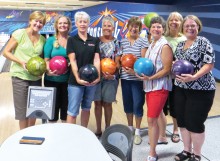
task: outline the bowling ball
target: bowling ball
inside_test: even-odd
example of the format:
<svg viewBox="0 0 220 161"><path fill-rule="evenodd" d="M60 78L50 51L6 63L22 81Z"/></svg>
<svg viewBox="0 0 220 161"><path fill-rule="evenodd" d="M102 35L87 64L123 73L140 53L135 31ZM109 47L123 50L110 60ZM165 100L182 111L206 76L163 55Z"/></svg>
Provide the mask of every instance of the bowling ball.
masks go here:
<svg viewBox="0 0 220 161"><path fill-rule="evenodd" d="M65 73L67 71L68 67L68 63L66 59L67 58L65 58L62 56L56 56L52 58L49 63L49 67L51 71L55 71L56 69L56 74L60 75Z"/></svg>
<svg viewBox="0 0 220 161"><path fill-rule="evenodd" d="M149 12L151 13L146 14L144 18L144 24L147 25L145 26L149 28L150 26L151 19L154 17L158 17L159 15L158 14L154 12Z"/></svg>
<svg viewBox="0 0 220 161"><path fill-rule="evenodd" d="M29 60L26 65L26 67L29 73L35 76L41 76L46 70L46 63L43 58L42 58L38 56L34 57L33 57L30 59Z"/></svg>
<svg viewBox="0 0 220 161"><path fill-rule="evenodd" d="M134 66L134 70L138 75L142 76L142 73L147 76L150 76L154 74L155 70L154 66L151 60L147 58L140 58L135 62Z"/></svg>
<svg viewBox="0 0 220 161"><path fill-rule="evenodd" d="M110 58L105 58L101 60L101 70L102 72L111 74L111 75L115 73L116 69L116 63Z"/></svg>
<svg viewBox="0 0 220 161"><path fill-rule="evenodd" d="M95 66L91 64L86 64L88 65L82 66L79 70L79 75L80 79L81 79L90 83L97 79L98 77L98 71Z"/></svg>
<svg viewBox="0 0 220 161"><path fill-rule="evenodd" d="M137 57L135 55L131 54L126 54L124 55L123 55L121 59L121 63L122 67L127 68L132 68L133 69L135 61L137 60Z"/></svg>
<svg viewBox="0 0 220 161"><path fill-rule="evenodd" d="M171 70L174 75L189 74L193 74L194 70L194 67L193 66L189 61L185 60L180 60L176 61L172 66L172 69Z"/></svg>

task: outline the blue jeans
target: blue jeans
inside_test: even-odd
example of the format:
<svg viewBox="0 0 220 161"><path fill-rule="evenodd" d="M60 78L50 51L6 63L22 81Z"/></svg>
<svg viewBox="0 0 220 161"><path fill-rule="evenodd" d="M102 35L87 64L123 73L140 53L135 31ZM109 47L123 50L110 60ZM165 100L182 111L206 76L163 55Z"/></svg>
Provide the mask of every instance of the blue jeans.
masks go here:
<svg viewBox="0 0 220 161"><path fill-rule="evenodd" d="M82 109L83 110L87 110L88 112L91 108L91 105L94 98L94 96L96 89L96 85L92 86L78 86L70 85L69 83L68 88L68 109L67 114L71 116L76 117L79 113L80 105Z"/></svg>
<svg viewBox="0 0 220 161"><path fill-rule="evenodd" d="M143 81L129 80L121 79L122 96L123 100L124 109L125 113L131 114L131 113L138 117L142 117L143 115L143 106L145 102L145 93L143 89Z"/></svg>

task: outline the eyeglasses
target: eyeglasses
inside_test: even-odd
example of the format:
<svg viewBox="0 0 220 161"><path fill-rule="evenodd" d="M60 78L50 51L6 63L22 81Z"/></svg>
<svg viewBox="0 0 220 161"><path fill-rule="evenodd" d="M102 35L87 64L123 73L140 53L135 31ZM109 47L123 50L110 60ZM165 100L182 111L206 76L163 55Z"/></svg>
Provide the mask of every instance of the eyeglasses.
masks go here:
<svg viewBox="0 0 220 161"><path fill-rule="evenodd" d="M195 28L199 25L185 25L182 27L189 29L187 28L191 28L190 27L194 29Z"/></svg>

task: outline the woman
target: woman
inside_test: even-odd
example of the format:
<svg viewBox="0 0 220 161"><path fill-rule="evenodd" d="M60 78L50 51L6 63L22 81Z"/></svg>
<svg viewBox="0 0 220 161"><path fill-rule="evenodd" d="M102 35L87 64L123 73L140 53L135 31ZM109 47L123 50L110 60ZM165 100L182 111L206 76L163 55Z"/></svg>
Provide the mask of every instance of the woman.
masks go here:
<svg viewBox="0 0 220 161"><path fill-rule="evenodd" d="M155 161L159 159L156 152L156 147L159 137L158 117L163 115L163 108L167 99L169 92L172 88L172 84L170 72L172 64L173 59L173 55L171 47L166 39L163 35L165 31L166 26L165 22L162 17L155 17L151 19L150 26L150 32L153 40L148 49L146 53L145 57L150 59L153 63L155 68L155 73L151 76L147 76L143 74L139 76L144 82L144 91L146 92L147 112L148 127L149 131L150 147L150 151L148 156L147 161Z"/></svg>
<svg viewBox="0 0 220 161"><path fill-rule="evenodd" d="M105 122L105 128L109 127L111 122L112 114L112 102L116 101L116 96L118 84L118 70L116 70L116 72L112 75L108 73L102 73L101 82L97 84L97 87L94 100L95 100L95 113L97 129L95 133L97 137L100 137L102 133L101 127L102 117L102 107L104 108ZM106 58L110 58L114 60L115 61L119 47L119 43L118 40L113 37L114 27L114 20L110 17L104 17L102 21L102 32L103 36L100 37L100 41L99 45L100 49L100 55L101 59Z"/></svg>
<svg viewBox="0 0 220 161"><path fill-rule="evenodd" d="M15 119L19 121L19 126L21 130L27 127L31 126L35 124L36 119L26 117L27 100L28 94L28 86L40 86L40 77L34 76L29 73L26 68L26 64L29 59L36 56L42 56L43 46L45 42L45 38L38 33L43 27L46 22L46 18L45 14L39 11L35 11L30 14L29 19L29 24L27 28L19 29L13 32L12 36L9 41L5 48L3 53L5 57L12 61L12 66L11 64L10 72L12 77L13 95L15 110Z"/></svg>
<svg viewBox="0 0 220 161"><path fill-rule="evenodd" d="M184 150L180 153L175 156L175 160L180 161L190 158L189 161L201 161L201 151L205 138L205 128L204 123L212 106L216 88L215 84L215 80L211 72L214 65L215 60L215 56L213 48L210 42L204 37L198 36L198 34L202 28L202 24L200 20L195 15L189 15L184 18L182 28L183 34L187 37L186 41L180 42L177 47L175 54L175 60L186 60L192 63L194 67L194 74L181 74L181 76L176 76L175 80L174 99L174 109L175 107L177 121L183 141L184 146Z"/></svg>
<svg viewBox="0 0 220 161"><path fill-rule="evenodd" d="M164 144L168 143L166 137L166 119L165 115L167 115L169 111L171 118L172 116L173 124L173 132L171 136L171 141L175 143L178 143L180 140L179 132L177 124L176 117L174 110L173 101L173 90L169 92L169 95L163 110L165 114L160 115L163 117L159 117L158 122L160 134L158 143L162 143ZM171 12L168 17L166 24L166 26L167 30L165 34L165 38L167 39L170 44L172 48L173 53L175 53L176 47L179 42L186 40L185 36L181 33L181 25L183 21L183 18L181 14L177 12ZM174 82L174 81L175 80L171 81Z"/></svg>
<svg viewBox="0 0 220 161"><path fill-rule="evenodd" d="M142 142L142 139L140 135L140 129L143 113L143 107L145 100L144 101L143 81L138 78L134 75L136 74L132 68L123 68L122 66L120 74L121 81L122 95L123 100L124 110L126 114L129 128L133 131L133 118L135 115L136 127L134 141L135 144L138 145ZM121 49L120 51L122 56L126 54L130 53L134 54L138 58L143 57L146 52L148 45L148 40L145 38L141 38L139 34L142 29L142 23L139 17L131 17L129 20L127 25L129 33L130 36L121 40ZM119 58L121 57L117 58L117 62L121 59Z"/></svg>
<svg viewBox="0 0 220 161"><path fill-rule="evenodd" d="M88 26L89 28L90 18L86 12L80 11L75 13L75 24L78 30L78 34L74 36L69 38L67 44L67 54L69 58L71 66L70 76L68 84L68 103L67 122L76 124L76 119L79 112L80 104L82 109L81 114L81 125L87 128L89 119L90 113L91 104L93 100L96 89L96 85L100 80L100 69L99 44L99 40L87 34ZM88 64L93 64L97 68L98 72L98 78L90 83L84 80L80 79L78 71L81 67Z"/></svg>
<svg viewBox="0 0 220 161"><path fill-rule="evenodd" d="M59 118L59 112L60 114L60 118L62 122L66 122L67 115L68 95L67 90L69 74L68 70L65 74L59 75L56 74L56 71L51 71L49 65L49 63L50 59L56 56L61 56L65 57L68 62L68 58L66 52L66 48L68 36L68 34L72 27L71 22L71 21L68 17L60 15L56 19L54 23L55 32L54 36L48 38L44 47L44 58L47 63L47 72L45 76L45 86L50 87L56 87L56 103L55 108L54 119L48 121L53 122L57 122Z"/></svg>

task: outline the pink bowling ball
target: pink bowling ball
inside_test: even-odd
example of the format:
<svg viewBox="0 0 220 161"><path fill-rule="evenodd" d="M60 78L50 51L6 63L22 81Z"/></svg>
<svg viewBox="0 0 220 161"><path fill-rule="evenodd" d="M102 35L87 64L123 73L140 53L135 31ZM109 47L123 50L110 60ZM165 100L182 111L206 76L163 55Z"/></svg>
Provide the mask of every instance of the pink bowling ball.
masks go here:
<svg viewBox="0 0 220 161"><path fill-rule="evenodd" d="M55 71L56 69L56 74L60 75L65 73L67 71L68 67L68 63L66 59L67 58L65 58L62 56L56 56L54 57L50 60L49 65L51 71Z"/></svg>

